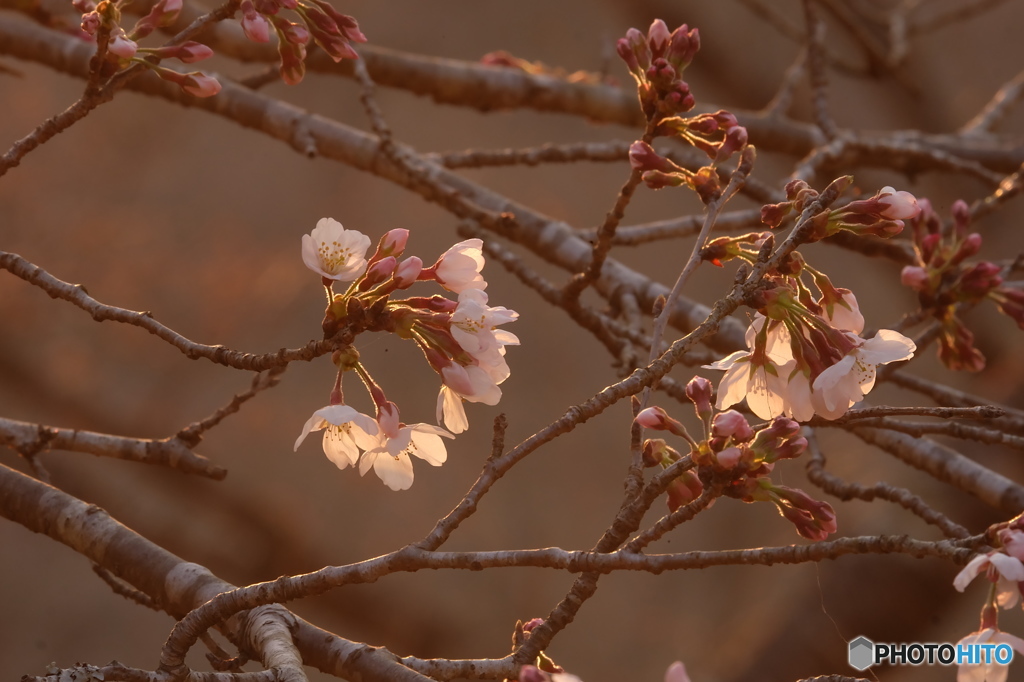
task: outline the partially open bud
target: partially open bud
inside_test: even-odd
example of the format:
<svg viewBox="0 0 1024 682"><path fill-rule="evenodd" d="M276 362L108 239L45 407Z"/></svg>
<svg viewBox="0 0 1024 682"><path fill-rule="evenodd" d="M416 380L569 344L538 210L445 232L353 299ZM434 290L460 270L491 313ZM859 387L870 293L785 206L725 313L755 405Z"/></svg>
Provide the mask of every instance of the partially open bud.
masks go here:
<svg viewBox="0 0 1024 682"><path fill-rule="evenodd" d="M702 421L707 422L711 419L713 412L711 400L713 396L713 385L707 378L696 376L688 382L685 388L685 392L690 401L694 403L697 415Z"/></svg>

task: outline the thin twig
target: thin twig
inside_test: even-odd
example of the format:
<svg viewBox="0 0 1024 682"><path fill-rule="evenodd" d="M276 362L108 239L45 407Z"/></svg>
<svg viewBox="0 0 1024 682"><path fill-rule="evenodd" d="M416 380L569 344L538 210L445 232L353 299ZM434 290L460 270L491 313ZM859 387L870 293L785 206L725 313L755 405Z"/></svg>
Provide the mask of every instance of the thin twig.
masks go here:
<svg viewBox="0 0 1024 682"><path fill-rule="evenodd" d="M844 501L858 499L870 502L877 498L883 499L900 505L926 522L939 528L947 537L962 539L970 536L969 531L928 505L924 500L907 489L880 482L869 486L848 482L825 470L826 459L819 446L812 430L805 429L809 446L810 458L806 466L808 477L813 483L826 492Z"/></svg>
<svg viewBox="0 0 1024 682"><path fill-rule="evenodd" d="M82 284L75 285L58 279L16 254L0 251L0 268L5 269L29 283L42 289L52 297L68 301L87 312L98 322L111 320L139 327L153 334L177 348L190 359L205 358L215 363L239 369L261 371L284 366L296 360L308 361L329 353L352 339L342 338L309 342L306 346L296 349L281 349L276 352L258 355L232 350L220 345L210 346L193 342L157 321L149 312L138 312L104 304L89 296Z"/></svg>

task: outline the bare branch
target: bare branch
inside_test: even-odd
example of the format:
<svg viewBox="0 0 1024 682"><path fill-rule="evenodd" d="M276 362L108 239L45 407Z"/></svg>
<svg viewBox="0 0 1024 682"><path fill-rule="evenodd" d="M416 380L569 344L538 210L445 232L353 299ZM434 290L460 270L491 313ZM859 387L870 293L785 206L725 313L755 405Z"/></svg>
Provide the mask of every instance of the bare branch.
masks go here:
<svg viewBox="0 0 1024 682"><path fill-rule="evenodd" d="M0 444L20 452L38 453L43 450L65 450L174 468L185 473L200 475L220 481L227 475L227 470L212 463L206 458L191 451L190 445L176 436L160 440L133 438L81 430L61 428L0 418Z"/></svg>
<svg viewBox="0 0 1024 682"><path fill-rule="evenodd" d="M258 355L235 351L219 345L211 346L197 343L188 339L155 320L150 312L137 312L104 304L89 296L84 287L59 280L16 254L0 251L0 267L47 292L52 297L68 301L87 312L98 322L111 320L139 327L162 339L177 348L190 359L205 358L215 363L239 369L261 371L282 366L297 360L308 361L331 352L349 340L343 339L311 341L304 347L297 349L281 349L277 352Z"/></svg>
<svg viewBox="0 0 1024 682"><path fill-rule="evenodd" d="M854 427L849 430L869 444L875 445L905 462L930 474L937 479L948 483L974 496L994 508L1014 515L1024 508L1024 487L999 474L980 465L948 447L927 439L916 438L889 430L865 427Z"/></svg>

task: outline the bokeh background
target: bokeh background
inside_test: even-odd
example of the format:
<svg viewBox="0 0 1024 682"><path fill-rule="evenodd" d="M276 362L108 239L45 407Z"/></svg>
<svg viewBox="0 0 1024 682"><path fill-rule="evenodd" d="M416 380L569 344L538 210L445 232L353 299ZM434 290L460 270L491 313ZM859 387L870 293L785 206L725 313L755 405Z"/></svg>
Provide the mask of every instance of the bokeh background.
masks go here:
<svg viewBox="0 0 1024 682"><path fill-rule="evenodd" d="M412 230L409 250L428 262L457 240L453 216L392 184L326 160L313 160L220 118L126 92L32 154L0 180L0 248L22 256L107 303L145 311L193 340L254 352L299 346L319 336L323 290L299 258L299 237L326 215L375 238L395 226ZM449 462L437 470L417 461L415 485L402 494L329 463L313 438L295 454L292 445L309 413L326 403L334 376L328 358L291 365L277 388L260 395L207 436L198 451L231 470L220 484L133 463L57 451L43 457L57 484L177 554L239 585L376 556L420 539L472 484L487 454L495 408L469 406L472 428L449 447ZM976 628L983 587L959 595L950 586L956 568L940 561L893 557L850 557L817 565L717 569L659 575L610 575L548 653L583 680L659 680L670 661L684 659L694 680L782 680L845 671L846 641L862 633L876 641L955 641ZM372 43L410 52L471 60L497 49L571 70L605 71L632 87L612 47L629 26L645 28L654 17L700 27L703 48L686 76L698 101L754 110L767 104L799 48L739 2L531 0L503 3L345 0L336 7L355 16ZM143 437L164 437L205 416L249 385L249 375L185 357L138 328L93 322L86 314L8 275L0 274L0 415L21 420ZM497 657L508 653L514 623L547 614L572 583L573 575L535 569L401 574L289 605L304 617L345 637L421 657ZM6 521L0 526L0 678L42 673L47 664L122 662L152 670L172 621L115 596L73 551ZM542 547L590 548L614 515L628 458L628 409L624 403L526 459L502 480L447 546L454 550ZM982 16L914 38L901 78L831 75L831 110L841 127L952 132L969 119L1022 67L1024 4L1003 1ZM521 312L500 410L508 415L511 446L618 378L600 344L493 264L485 268L492 302ZM481 114L382 88L378 98L397 138L425 152L636 138L636 130L525 110ZM466 171L467 176L578 228L599 225L628 171L625 162ZM1009 405L1023 404L1021 334L1011 321L982 306L969 317L990 366L974 376L946 374L928 349L914 370ZM841 435L822 434L833 470L865 484L881 479L911 487L974 531L999 518L969 498ZM651 551L755 547L802 542L772 509L725 500ZM34 64L2 60L22 75L0 74L0 148L75 101L83 84ZM856 290L871 328L889 325L914 303L895 266L819 246L806 253L839 284ZM381 335L359 341L359 349L407 421L432 421L438 381L410 345ZM353 81L311 73L298 88L270 85L266 91L351 126L368 129ZM942 214L956 197L972 201L991 191L973 179L927 172L910 181L887 172L857 169L857 182L868 189L891 183L932 199ZM938 533L888 505L837 504L841 534L910 533L932 539ZM690 251L690 242L617 249L613 256L669 284ZM984 256L997 258L1021 251L1021 207L1013 203L983 223ZM685 193L641 189L629 209L626 224L683 215L698 208ZM1021 481L1019 454L967 443L964 452ZM687 294L712 303L733 274L704 268L691 281ZM784 178L795 159L763 153L756 173L767 182ZM831 21L828 47L853 62L860 58L854 43ZM887 673L891 680L953 679L953 672L906 668ZM871 399L912 403L920 400L882 386ZM772 4L800 26L803 12L795 1ZM808 121L807 89L800 86L792 114ZM221 71L241 77L262 68L222 62ZM781 482L800 486L802 466L787 465ZM1024 117L1014 111L1000 129L1020 134ZM1014 612L1003 621L1004 629L1024 634L1023 620ZM0 449L0 462L24 469L14 452ZM347 394L357 406L369 406L351 383ZM560 283L567 275L537 266Z"/></svg>

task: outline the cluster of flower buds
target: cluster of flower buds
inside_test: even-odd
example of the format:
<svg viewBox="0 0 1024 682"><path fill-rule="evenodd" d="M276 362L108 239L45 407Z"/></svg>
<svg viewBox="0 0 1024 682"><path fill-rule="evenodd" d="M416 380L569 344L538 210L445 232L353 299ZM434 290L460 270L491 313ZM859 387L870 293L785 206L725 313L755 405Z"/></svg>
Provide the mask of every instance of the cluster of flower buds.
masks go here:
<svg viewBox="0 0 1024 682"><path fill-rule="evenodd" d="M694 99L687 84L681 77L683 72L700 48L699 31L684 24L670 33L665 22L657 18L651 25L646 36L637 29L629 29L625 37L617 41L616 50L637 82L640 101L643 111L649 120L671 117L690 110L694 105Z"/></svg>
<svg viewBox="0 0 1024 682"><path fill-rule="evenodd" d="M719 189L718 176L714 166L747 147L748 137L746 129L739 125L735 116L725 110L688 117L680 116L694 107L694 97L680 75L700 48L699 32L684 24L670 33L662 19L653 22L646 36L632 27L617 44L618 52L638 84L638 93L642 109L649 122L647 136L631 146L629 155L632 168L641 172L641 178L648 187L655 189L685 185L696 191L705 203L717 196ZM648 141L658 137L674 138L700 149L711 159L712 164L692 172L655 153Z"/></svg>
<svg viewBox="0 0 1024 682"><path fill-rule="evenodd" d="M843 230L860 235L872 235L880 237L893 237L904 229L904 221L916 218L921 211L915 197L907 191L897 191L890 187L884 187L870 198L852 201L839 208L821 212L813 216L811 222L812 230L804 241L814 242ZM788 201L777 204L769 204L762 207L762 222L773 228L779 227L791 212L800 214L819 197L819 193L802 180L793 180L786 185L785 191ZM840 193L852 185L853 176L842 176L831 183L829 188Z"/></svg>
<svg viewBox="0 0 1024 682"><path fill-rule="evenodd" d="M641 172L641 178L650 189L685 186L694 190L706 202L714 198L720 190L720 182L714 166L705 166L695 171L691 171L676 164L671 160L661 156L645 141L635 141L629 149L629 159L632 168Z"/></svg>
<svg viewBox="0 0 1024 682"><path fill-rule="evenodd" d="M159 65L162 60L175 59L187 64L198 62L212 56L213 52L208 46L192 41L187 41L178 45L155 48L140 47L137 42L159 28L173 24L182 7L182 0L158 0L147 15L139 20L131 31L127 32L120 24L122 17L118 4L109 0L73 0L74 7L82 12L81 29L86 35L96 39L102 52L105 48L103 64L97 66L105 76L134 63L149 69L161 78L177 85L184 91L197 97L207 97L217 94L221 88L219 82L213 77L201 72L182 73Z"/></svg>
<svg viewBox="0 0 1024 682"><path fill-rule="evenodd" d="M366 38L353 17L339 13L325 0L241 0L240 9L242 14L241 25L246 36L253 42L269 43L272 28L277 35L280 60L279 71L285 83L292 85L300 82L304 77L307 46L311 38L336 62L346 58L355 59L359 57L350 44L366 42ZM291 10L298 16L300 22L293 22L280 15L281 10Z"/></svg>
<svg viewBox="0 0 1024 682"><path fill-rule="evenodd" d="M974 304L986 298L993 300L1002 312L1012 318L1024 330L1024 289L1004 285L1001 267L993 262L968 260L978 253L982 244L982 235L970 231L971 214L967 204L959 199L951 208L953 227L944 231L941 221L927 200L921 199L921 214L911 222L916 263L904 267L901 274L902 283L917 292L922 309L930 311L942 323L942 332L939 338L939 357L949 369L979 371L985 367L985 357L974 345L974 336L955 313L959 304Z"/></svg>
<svg viewBox="0 0 1024 682"><path fill-rule="evenodd" d="M328 406L314 412L295 444L296 449L312 430L326 429L323 440L324 453L340 468L358 464L362 475L372 468L390 489L408 489L414 479L410 454L438 467L448 457L442 438L451 438L469 428L463 401L495 405L501 399L500 385L509 375L504 346L519 344L516 336L497 327L517 319L518 314L503 307L490 307L481 270L484 264L481 239L470 239L455 245L428 268L416 255L401 260L410 232L395 228L382 237L372 257L366 259L370 238L325 217L309 235L303 235L302 254L306 266L320 275L327 294L328 304L323 323L325 338L352 338L365 331L389 332L414 342L443 381L436 406L436 419L448 429L423 423L408 425L400 421L398 407L390 401L360 360L357 350L349 344L332 356L339 370ZM373 418L345 404L341 383L343 374L354 370L369 393L377 412ZM458 296L457 302L440 295L399 299L393 296L420 281L432 281ZM350 282L344 293L335 293L332 286L339 282Z"/></svg>
<svg viewBox="0 0 1024 682"><path fill-rule="evenodd" d="M793 523L800 536L819 541L836 530L835 515L829 504L814 500L802 491L774 484L769 477L779 460L796 458L806 450L807 440L800 434L801 426L792 419L778 417L756 432L743 415L733 410L714 413L711 402L713 393L711 382L701 377L695 377L686 385L686 395L694 404L697 415L703 426L704 436L699 442L690 436L683 425L660 407L650 407L640 411L635 420L641 427L665 431L684 438L690 446L689 455L697 470L685 470L667 489L669 509L673 511L697 498L703 491L705 482L710 477L725 478L722 494L746 502L771 501L786 519ZM683 457L662 439L646 439L643 445L644 466L667 469Z"/></svg>
<svg viewBox="0 0 1024 682"><path fill-rule="evenodd" d="M751 303L759 310L746 333L747 350L737 351L706 368L726 371L719 386L717 408L725 409L745 399L750 410L763 419L784 415L800 421L809 420L816 414L828 419L836 419L844 414L874 387L877 365L909 359L917 348L911 340L895 331L883 329L870 339L861 338L865 322L851 290L834 287L828 277L796 258L789 263L791 274L771 276L767 285ZM810 274L819 295L815 298L802 278L805 273Z"/></svg>

